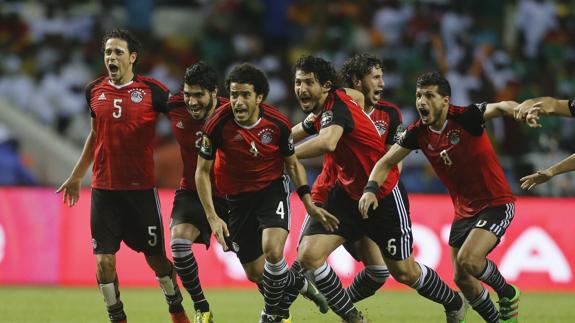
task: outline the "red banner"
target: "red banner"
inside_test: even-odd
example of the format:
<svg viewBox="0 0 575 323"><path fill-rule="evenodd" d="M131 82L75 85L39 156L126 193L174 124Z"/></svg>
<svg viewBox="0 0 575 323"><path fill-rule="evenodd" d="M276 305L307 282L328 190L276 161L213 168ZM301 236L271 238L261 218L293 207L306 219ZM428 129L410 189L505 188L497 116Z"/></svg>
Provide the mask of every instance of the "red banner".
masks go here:
<svg viewBox="0 0 575 323"><path fill-rule="evenodd" d="M47 189L2 188L0 192L0 284L47 284L90 285L95 283L95 260L93 256L89 225L90 191L85 189L78 204L72 208L64 207L60 196ZM575 280L573 276L575 265L575 246L571 235L575 232L575 219L570 215L575 209L575 199L519 198L516 204L516 215L502 242L489 257L497 263L503 275L510 281L519 285L525 290L556 290L575 291ZM410 195L411 212L417 260L437 270L444 279L451 282L452 273L449 248L447 242L453 210L449 196ZM233 253L224 253L214 239L209 250L200 245L194 247L194 252L199 265L202 284L207 287L230 287L253 286L247 280L240 264ZM123 285L156 285L153 271L147 267L143 255L135 252L123 245L117 256L119 277ZM341 247L327 260L347 285L353 277L362 268ZM287 258L290 263L296 257L296 246L300 228L305 213L298 198L294 195L292 199L292 230L285 249ZM169 255L169 235L168 226L174 191L164 190L160 192L166 237L166 249ZM395 281L385 286L399 287Z"/></svg>

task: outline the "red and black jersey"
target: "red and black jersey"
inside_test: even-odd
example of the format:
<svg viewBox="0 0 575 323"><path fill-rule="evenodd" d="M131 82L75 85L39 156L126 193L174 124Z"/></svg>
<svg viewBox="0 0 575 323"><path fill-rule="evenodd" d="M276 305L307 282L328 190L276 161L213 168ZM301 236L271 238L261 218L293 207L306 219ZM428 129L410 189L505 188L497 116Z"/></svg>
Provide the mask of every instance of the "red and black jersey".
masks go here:
<svg viewBox="0 0 575 323"><path fill-rule="evenodd" d="M436 131L422 124L420 119L409 127L399 144L408 149L421 149L428 159L440 179L448 189L454 205L456 219L471 217L486 208L513 202L515 199L487 135L484 129L484 123L483 114L487 104L473 104L467 107L450 106L444 128L440 131Z"/></svg>
<svg viewBox="0 0 575 323"><path fill-rule="evenodd" d="M395 141L398 132L402 131L402 116L399 107L389 101L380 100L374 107L372 111L368 115L374 123L381 138L386 145L393 145ZM332 154L325 154L322 166L322 171L317 177L312 188L312 200L317 203L325 204L330 190L332 189L336 182L337 174Z"/></svg>
<svg viewBox="0 0 575 323"><path fill-rule="evenodd" d="M575 117L575 99L572 99L568 101L569 110L570 110L572 116Z"/></svg>
<svg viewBox="0 0 575 323"><path fill-rule="evenodd" d="M291 136L291 124L286 116L273 107L260 103L260 113L258 121L250 127L241 126L235 122L230 104L226 104L216 111L204 127L204 133L199 154L205 159L212 160L216 157L216 151L218 158L214 165L214 172L218 189L224 194L233 195L245 192L252 192L261 190L283 175L284 167L284 158L290 156L294 153L293 140Z"/></svg>
<svg viewBox="0 0 575 323"><path fill-rule="evenodd" d="M183 166L183 174L180 183L180 188L184 188L193 191L197 191L195 180L195 174L197 163L197 158L202 138L203 130L206 120L197 120L192 118L186 108L182 91L178 94L171 96L168 102L168 116L171 122L173 132L175 137L179 144ZM217 101L216 109L228 103L228 99L218 96ZM214 195L222 197L222 194L218 192L215 185L213 185Z"/></svg>
<svg viewBox="0 0 575 323"><path fill-rule="evenodd" d="M96 142L93 168L92 187L100 189L119 190L149 189L155 186L155 180L152 142L155 136L155 130L156 120L159 112L166 112L169 90L157 80L139 75L135 75L132 81L119 87L111 83L108 77L101 77L89 84L86 89L86 97L91 114L95 121Z"/></svg>
<svg viewBox="0 0 575 323"><path fill-rule="evenodd" d="M359 200L374 165L386 153L386 145L380 137L376 127L370 117L341 89L329 92L320 115L314 120L307 119L302 124L304 130L310 134L316 134L323 128L335 125L343 127L343 133L333 154L336 167L338 181L353 200ZM394 167L384 184L380 188L378 199L382 198L391 192L397 183L399 176L398 168Z"/></svg>

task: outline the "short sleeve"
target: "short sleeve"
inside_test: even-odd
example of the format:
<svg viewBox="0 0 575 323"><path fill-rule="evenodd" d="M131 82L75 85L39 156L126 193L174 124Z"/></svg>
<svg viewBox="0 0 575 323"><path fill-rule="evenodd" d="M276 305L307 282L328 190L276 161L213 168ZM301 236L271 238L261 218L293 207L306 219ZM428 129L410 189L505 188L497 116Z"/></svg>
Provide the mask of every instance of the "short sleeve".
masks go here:
<svg viewBox="0 0 575 323"><path fill-rule="evenodd" d="M401 121L401 117L400 113L396 110L395 109L391 109L389 114L390 118L389 133L386 139L386 144L389 145L393 145L396 141L399 133L400 135L403 131L403 129Z"/></svg>
<svg viewBox="0 0 575 323"><path fill-rule="evenodd" d="M417 123L409 126L404 132L397 136L397 143L401 146L408 149L413 150L419 149L418 137L419 129L420 129L417 125Z"/></svg>
<svg viewBox="0 0 575 323"><path fill-rule="evenodd" d="M321 116L320 121L321 128L325 128L334 125L338 125L342 127L346 133L354 129L354 124L352 115L348 108L343 101L337 100L333 105L332 109L324 111Z"/></svg>
<svg viewBox="0 0 575 323"><path fill-rule="evenodd" d="M569 109L571 113L572 117L575 117L575 99L570 99L568 102Z"/></svg>
<svg viewBox="0 0 575 323"><path fill-rule="evenodd" d="M158 84L154 82L145 82L149 85L152 92L152 101L153 109L158 112L166 113L168 110L168 103L170 96L169 90L165 87Z"/></svg>
<svg viewBox="0 0 575 323"><path fill-rule="evenodd" d="M280 126L280 139L278 144L281 152L284 157L288 157L294 154L295 153L294 142L292 135L291 130L288 126L284 125Z"/></svg>
<svg viewBox="0 0 575 323"><path fill-rule="evenodd" d="M91 105L91 99L93 86L87 86L85 90L85 96L87 104L90 114L92 118L96 117L95 113L92 108Z"/></svg>
<svg viewBox="0 0 575 323"><path fill-rule="evenodd" d="M463 128L475 136L479 136L483 133L485 121L483 115L488 104L484 102L480 103L472 104L466 107L462 107L450 106L450 114L453 119L462 125Z"/></svg>
<svg viewBox="0 0 575 323"><path fill-rule="evenodd" d="M207 160L214 160L215 158L217 149L221 146L222 137L221 132L222 132L222 128L221 124L217 124L214 126L210 126L210 122L204 126L203 132L202 130L200 149L198 153L202 157Z"/></svg>

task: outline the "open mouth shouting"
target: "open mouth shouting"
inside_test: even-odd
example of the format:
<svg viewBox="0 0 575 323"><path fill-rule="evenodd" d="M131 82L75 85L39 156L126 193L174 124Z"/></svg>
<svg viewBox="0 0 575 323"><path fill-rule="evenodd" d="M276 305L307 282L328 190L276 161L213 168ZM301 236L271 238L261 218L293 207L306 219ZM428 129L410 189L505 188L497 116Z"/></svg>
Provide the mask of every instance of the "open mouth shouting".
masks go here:
<svg viewBox="0 0 575 323"><path fill-rule="evenodd" d="M246 106L241 105L237 105L232 108L232 110L234 115L237 120L243 121L247 120L248 116L248 110Z"/></svg>
<svg viewBox="0 0 575 323"><path fill-rule="evenodd" d="M108 67L109 75L112 79L115 79L119 77L119 65L118 65L115 63L108 63Z"/></svg>
<svg viewBox="0 0 575 323"><path fill-rule="evenodd" d="M310 112L313 108L312 103L313 105L313 101L311 95L305 93L298 96L298 99L302 108L305 112Z"/></svg>
<svg viewBox="0 0 575 323"><path fill-rule="evenodd" d="M430 118L430 112L427 108L423 107L420 107L417 109L421 119L424 124L428 123Z"/></svg>
<svg viewBox="0 0 575 323"><path fill-rule="evenodd" d="M202 118L203 114L204 108L203 106L198 104L199 105L187 106L187 110L194 119L198 119Z"/></svg>

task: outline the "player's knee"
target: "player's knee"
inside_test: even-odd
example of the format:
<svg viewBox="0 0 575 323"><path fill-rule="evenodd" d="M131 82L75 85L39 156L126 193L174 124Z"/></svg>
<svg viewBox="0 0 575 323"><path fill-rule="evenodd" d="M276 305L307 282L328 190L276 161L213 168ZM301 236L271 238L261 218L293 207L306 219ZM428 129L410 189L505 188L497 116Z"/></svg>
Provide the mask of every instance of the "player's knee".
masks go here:
<svg viewBox="0 0 575 323"><path fill-rule="evenodd" d="M267 261L272 263L276 263L282 260L283 258L283 245L282 247L275 245L277 246L271 246L264 248L263 252L264 252Z"/></svg>
<svg viewBox="0 0 575 323"><path fill-rule="evenodd" d="M170 232L172 240L177 239L184 239L188 240L193 241L200 235L200 233L199 229L194 226L190 224L178 224L171 228Z"/></svg>
<svg viewBox="0 0 575 323"><path fill-rule="evenodd" d="M97 260L97 269L98 277L100 277L107 281L113 280L115 276L115 262L114 260L109 258L104 257Z"/></svg>
<svg viewBox="0 0 575 323"><path fill-rule="evenodd" d="M390 272L394 279L400 283L410 286L414 284L420 276L414 271L410 271L406 269L408 268L396 268L392 270L390 267Z"/></svg>
<svg viewBox="0 0 575 323"><path fill-rule="evenodd" d="M471 252L467 252L463 250L459 252L459 253L456 259L457 265L465 270L469 274L474 276L479 275L482 269L481 266L483 262L483 257L482 257Z"/></svg>
<svg viewBox="0 0 575 323"><path fill-rule="evenodd" d="M250 272L246 272L246 277L247 275L248 280L254 283L258 283L262 281L263 279L263 272L251 271Z"/></svg>
<svg viewBox="0 0 575 323"><path fill-rule="evenodd" d="M300 264L302 268L309 270L314 270L318 268L325 262L324 258L312 253L306 253L304 252L299 256L298 261Z"/></svg>
<svg viewBox="0 0 575 323"><path fill-rule="evenodd" d="M463 270L456 270L453 277L455 284L460 287L462 286L466 286L472 283L473 281L473 277Z"/></svg>

